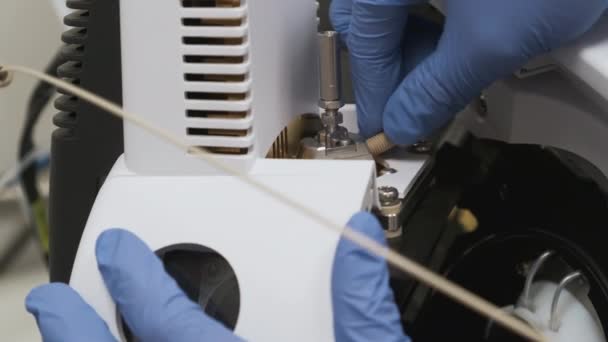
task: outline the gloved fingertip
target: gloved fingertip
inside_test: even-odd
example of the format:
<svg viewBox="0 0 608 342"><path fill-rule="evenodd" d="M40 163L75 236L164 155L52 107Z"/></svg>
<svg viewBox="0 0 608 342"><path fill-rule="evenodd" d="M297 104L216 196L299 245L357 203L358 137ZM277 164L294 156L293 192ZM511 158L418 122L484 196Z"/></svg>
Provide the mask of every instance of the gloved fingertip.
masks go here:
<svg viewBox="0 0 608 342"><path fill-rule="evenodd" d="M60 305L64 298L69 297L78 296L73 289L64 283L51 283L38 286L31 290L25 299L26 310L30 313L36 315L42 306L47 306Z"/></svg>
<svg viewBox="0 0 608 342"><path fill-rule="evenodd" d="M336 257L334 261L334 265L341 264L349 268L357 268L362 264L384 262L381 258L369 252L356 243L345 237L342 237L339 242L336 253ZM385 234L378 220L371 214L367 212L360 212L352 216L347 225L347 227L370 238L386 247L386 241Z"/></svg>
<svg viewBox="0 0 608 342"><path fill-rule="evenodd" d="M450 53L439 48L418 65L405 78L390 97L384 109L383 118L384 132L391 141L399 145L410 145L431 135L448 122L467 103L462 95L453 84L454 75L461 67L450 61Z"/></svg>
<svg viewBox="0 0 608 342"><path fill-rule="evenodd" d="M76 291L64 283L50 283L35 288L26 296L25 303L26 310L35 317L44 341L81 341L85 340L106 341L115 341L104 321L100 318L92 307L88 305Z"/></svg>
<svg viewBox="0 0 608 342"><path fill-rule="evenodd" d="M110 266L113 264L117 252L122 246L137 242L138 238L130 232L126 230L118 228L113 228L105 231L100 234L96 242L96 256L100 269Z"/></svg>
<svg viewBox="0 0 608 342"><path fill-rule="evenodd" d="M337 341L408 341L401 327L400 317L389 282L389 274L387 265L384 259L351 242L347 239L342 239L338 245L332 271L332 300L334 312L334 329ZM355 231L363 234L381 243L386 244L384 232L379 222L371 213L361 212L354 215L347 225Z"/></svg>
<svg viewBox="0 0 608 342"><path fill-rule="evenodd" d="M362 137L366 139L370 138L382 132L382 115L377 115L373 116L360 113L359 108L357 113L358 125L358 134Z"/></svg>
<svg viewBox="0 0 608 342"><path fill-rule="evenodd" d="M368 212L362 211L352 216L347 225L352 229L358 232L362 233L378 242L385 244L386 242L385 234L379 222L375 216Z"/></svg>

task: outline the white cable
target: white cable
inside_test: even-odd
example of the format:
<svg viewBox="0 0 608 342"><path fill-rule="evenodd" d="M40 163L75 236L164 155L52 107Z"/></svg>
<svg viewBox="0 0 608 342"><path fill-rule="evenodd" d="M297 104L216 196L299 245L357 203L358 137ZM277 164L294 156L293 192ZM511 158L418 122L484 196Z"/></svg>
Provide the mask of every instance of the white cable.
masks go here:
<svg viewBox="0 0 608 342"><path fill-rule="evenodd" d="M517 334L532 341L545 341L544 337L531 327L511 316L500 308L471 292L409 259L399 254L361 233L336 223L310 208L273 189L268 187L236 169L234 169L200 147L195 147L195 155L215 167L238 178L245 183L274 198L278 201L298 211L326 228L342 234L346 238L368 251L381 257L398 269L407 273L421 282L486 317L507 328ZM155 126L135 115L124 110L117 105L92 93L61 80L24 66L12 65L0 66L0 71L19 72L47 82L118 117L128 121L140 127L185 151L192 148L178 137L167 131Z"/></svg>

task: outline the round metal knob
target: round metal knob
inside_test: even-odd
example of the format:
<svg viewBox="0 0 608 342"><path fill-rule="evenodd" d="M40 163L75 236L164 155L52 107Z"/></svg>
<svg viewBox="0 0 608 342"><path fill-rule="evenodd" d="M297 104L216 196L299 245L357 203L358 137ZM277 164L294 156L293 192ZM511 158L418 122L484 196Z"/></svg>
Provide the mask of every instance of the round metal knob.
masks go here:
<svg viewBox="0 0 608 342"><path fill-rule="evenodd" d="M384 186L378 188L379 199L382 206L391 206L397 204L399 200L399 193L397 189L393 187Z"/></svg>

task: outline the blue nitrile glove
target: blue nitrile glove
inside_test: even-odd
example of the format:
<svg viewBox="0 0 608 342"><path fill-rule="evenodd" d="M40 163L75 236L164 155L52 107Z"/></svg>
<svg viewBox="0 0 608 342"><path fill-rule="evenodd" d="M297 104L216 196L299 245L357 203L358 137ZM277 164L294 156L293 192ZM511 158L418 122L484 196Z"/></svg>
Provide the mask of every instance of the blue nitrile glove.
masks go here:
<svg viewBox="0 0 608 342"><path fill-rule="evenodd" d="M422 1L410 0L333 0L330 15L335 28L340 33L350 52L354 87L358 108L360 130L365 138L384 131L394 143L407 145L427 136L446 123L493 82L514 72L533 57L546 53L578 37L594 24L608 6L608 0L585 0L581 1L563 0L443 0L447 16L445 27L436 49L410 72L405 62L412 56L416 58L425 53L407 47L409 41L418 39L408 28L408 6Z"/></svg>
<svg viewBox="0 0 608 342"><path fill-rule="evenodd" d="M386 261L368 252L346 239L342 239L339 243L334 261L332 277L332 293L334 316L334 328L336 341L363 342L371 341L394 342L409 342L409 338L404 334L401 323L399 311L395 302L392 290L389 286L389 275ZM368 213L360 213L353 216L348 225L354 230L362 233L381 243L386 246L385 234L376 218Z"/></svg>
<svg viewBox="0 0 608 342"><path fill-rule="evenodd" d="M96 254L99 268L108 290L132 332L140 341L173 341L178 342L201 341L223 341L234 342L242 340L222 325L205 314L199 305L190 300L178 286L174 279L167 274L160 259L139 239L125 230L112 229L103 233L97 241ZM35 316L44 342L75 342L85 341L98 342L115 341L104 321L96 313L72 288L61 284L49 284L32 290L26 300L27 310Z"/></svg>
<svg viewBox="0 0 608 342"><path fill-rule="evenodd" d="M160 260L139 238L124 230L114 229L105 232L99 237L96 248L98 265L107 288L131 330L141 341L173 341L177 342L196 341L241 341L233 333L204 313L198 304L190 301L174 280L166 273ZM388 285L388 275L386 264L381 260L370 255L347 241L342 240L339 244L333 270L334 317L337 341L381 340L386 341L407 341L401 330L397 308L392 299L392 293ZM61 284L49 284L33 289L26 299L27 310L35 316L44 341L53 342L91 341L96 342L115 341L106 324L86 302L69 286ZM356 214L350 222L350 226L371 236L379 241L384 241L383 232L375 218L369 214Z"/></svg>

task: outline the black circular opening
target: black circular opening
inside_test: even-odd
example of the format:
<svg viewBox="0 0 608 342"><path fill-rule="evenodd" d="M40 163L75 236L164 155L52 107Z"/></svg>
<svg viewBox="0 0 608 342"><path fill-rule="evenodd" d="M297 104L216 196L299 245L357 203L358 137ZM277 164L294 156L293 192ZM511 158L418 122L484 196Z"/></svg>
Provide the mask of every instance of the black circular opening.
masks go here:
<svg viewBox="0 0 608 342"><path fill-rule="evenodd" d="M526 233L510 233L490 235L474 244L466 244L460 252L453 255L450 262L444 270L443 274L453 281L497 305L503 307L515 304L523 289L525 278L522 265L528 264L549 249L556 253L538 273L536 279L551 279L551 274L564 264L571 268L567 273L573 270L581 270L589 282L590 290L588 297L592 308L596 311L603 328L606 329L608 306L608 297L605 293L606 284L595 268L593 261L589 259L569 242L540 231L530 230ZM513 341L525 341L496 324L489 324L487 319L468 309L446 297L434 292L429 296L410 334L414 340L430 341L443 340L449 337L458 341ZM435 329L440 323L443 329Z"/></svg>
<svg viewBox="0 0 608 342"><path fill-rule="evenodd" d="M198 303L207 315L221 323L230 330L234 330L238 319L240 304L240 294L238 281L234 271L226 259L217 252L204 246L189 244L183 244L166 247L156 252L163 262L166 272L174 278L180 287L192 301ZM138 341L121 316L120 326L127 341Z"/></svg>

